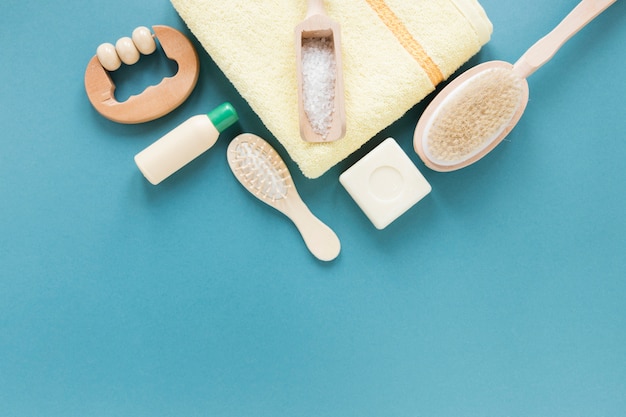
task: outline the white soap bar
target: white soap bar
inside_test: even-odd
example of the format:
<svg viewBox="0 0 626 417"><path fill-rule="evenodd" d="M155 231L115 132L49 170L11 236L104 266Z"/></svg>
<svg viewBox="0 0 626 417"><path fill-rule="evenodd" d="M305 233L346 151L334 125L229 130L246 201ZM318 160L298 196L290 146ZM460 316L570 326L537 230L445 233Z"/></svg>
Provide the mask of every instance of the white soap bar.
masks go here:
<svg viewBox="0 0 626 417"><path fill-rule="evenodd" d="M406 154L393 138L388 138L355 164L339 176L340 182L377 229L383 229L413 206L431 191L431 186Z"/></svg>

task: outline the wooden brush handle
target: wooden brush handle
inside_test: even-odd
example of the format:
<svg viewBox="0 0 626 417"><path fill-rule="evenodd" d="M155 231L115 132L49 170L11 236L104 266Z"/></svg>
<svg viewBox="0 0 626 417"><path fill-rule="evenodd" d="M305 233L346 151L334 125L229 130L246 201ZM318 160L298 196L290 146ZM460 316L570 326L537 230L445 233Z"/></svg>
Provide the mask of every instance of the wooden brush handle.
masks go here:
<svg viewBox="0 0 626 417"><path fill-rule="evenodd" d="M339 239L333 230L315 216L304 203L301 199L294 196L289 196L290 201L290 205L288 209L285 213L293 222L299 231L309 251L317 258L323 261L330 261L334 259L338 256L341 247Z"/></svg>
<svg viewBox="0 0 626 417"><path fill-rule="evenodd" d="M618 0L583 0L547 35L534 44L514 65L514 70L521 78L526 78L551 59L564 43L607 8Z"/></svg>

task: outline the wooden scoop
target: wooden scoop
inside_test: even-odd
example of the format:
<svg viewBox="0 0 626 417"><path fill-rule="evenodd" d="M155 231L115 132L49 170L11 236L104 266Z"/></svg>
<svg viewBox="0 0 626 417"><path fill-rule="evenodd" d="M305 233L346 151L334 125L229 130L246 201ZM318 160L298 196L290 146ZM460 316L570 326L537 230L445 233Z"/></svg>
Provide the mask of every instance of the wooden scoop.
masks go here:
<svg viewBox="0 0 626 417"><path fill-rule="evenodd" d="M324 9L323 0L308 0L308 9L305 19L295 27L295 40L297 72L298 106L301 138L309 142L328 142L337 140L345 136L346 124L341 52L340 27L338 23L327 16Z"/></svg>

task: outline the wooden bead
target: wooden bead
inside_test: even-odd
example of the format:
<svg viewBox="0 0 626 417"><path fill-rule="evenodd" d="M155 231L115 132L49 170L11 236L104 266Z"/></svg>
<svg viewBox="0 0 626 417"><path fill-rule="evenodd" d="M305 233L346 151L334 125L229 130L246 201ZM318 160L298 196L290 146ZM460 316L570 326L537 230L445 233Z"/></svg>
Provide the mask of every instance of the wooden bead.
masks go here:
<svg viewBox="0 0 626 417"><path fill-rule="evenodd" d="M147 55L152 54L156 49L156 43L149 29L144 26L140 26L135 29L132 34L132 39L136 47L142 54Z"/></svg>
<svg viewBox="0 0 626 417"><path fill-rule="evenodd" d="M119 57L124 64L129 65L133 65L139 60L140 56L139 52L137 48L130 37L123 37L118 40L116 44L115 48Z"/></svg>
<svg viewBox="0 0 626 417"><path fill-rule="evenodd" d="M115 46L110 43L102 43L97 49L96 55L102 67L109 71L114 71L118 69L121 65L121 61L117 53Z"/></svg>

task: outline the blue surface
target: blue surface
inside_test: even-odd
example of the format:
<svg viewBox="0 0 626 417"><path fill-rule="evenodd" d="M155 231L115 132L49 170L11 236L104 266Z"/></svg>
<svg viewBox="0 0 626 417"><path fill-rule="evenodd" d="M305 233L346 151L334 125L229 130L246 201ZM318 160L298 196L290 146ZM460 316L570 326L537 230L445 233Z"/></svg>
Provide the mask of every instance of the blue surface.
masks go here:
<svg viewBox="0 0 626 417"><path fill-rule="evenodd" d="M619 1L566 44L553 60L529 79L531 100L523 119L506 141L477 165L446 175L427 170L412 149L412 133L425 104L421 104L319 180L306 180L287 157L298 190L313 212L335 230L344 245L339 259L326 265L312 258L290 221L247 193L230 173L224 154L230 139L242 131L254 132L276 143L204 51L200 50L202 74L197 87L186 104L160 120L132 127L106 121L91 108L83 88L84 69L98 44L128 35L138 25L164 24L186 29L168 1L49 2L8 0L0 5L0 80L0 416L356 416L360 417L469 416L626 416L626 81L626 2ZM338 175L389 135L396 139L433 186L432 193L384 231L376 231L338 182ZM225 132L214 148L162 184L152 187L135 167L132 156L190 116L207 111L227 99L240 111L241 123ZM492 40L465 68L494 58L512 62L567 14L577 1L481 1L495 26ZM175 69L156 57L122 73L117 83L121 96L136 93Z"/></svg>

